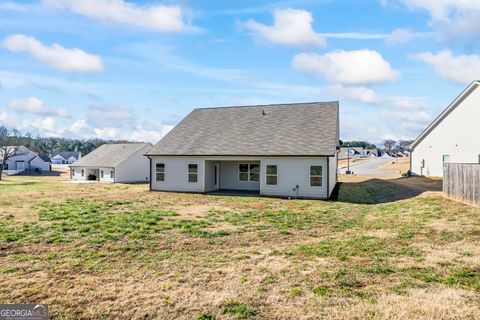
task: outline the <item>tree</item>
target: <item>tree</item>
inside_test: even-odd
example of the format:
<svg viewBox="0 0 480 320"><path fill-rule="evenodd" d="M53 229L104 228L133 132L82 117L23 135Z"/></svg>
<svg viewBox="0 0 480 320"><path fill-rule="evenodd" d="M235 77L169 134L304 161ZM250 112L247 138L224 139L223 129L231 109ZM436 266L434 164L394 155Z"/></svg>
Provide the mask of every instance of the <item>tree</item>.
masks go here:
<svg viewBox="0 0 480 320"><path fill-rule="evenodd" d="M396 145L396 141L389 139L388 139L383 142L384 147L387 152L391 152L395 146Z"/></svg>
<svg viewBox="0 0 480 320"><path fill-rule="evenodd" d="M351 147L361 147L365 149L375 149L377 148L375 144L372 144L366 141L344 141L346 142L341 141L341 145L347 145Z"/></svg>
<svg viewBox="0 0 480 320"><path fill-rule="evenodd" d="M415 141L413 140L400 140L398 143L398 147L399 151L403 152L403 151L407 150L407 148Z"/></svg>
<svg viewBox="0 0 480 320"><path fill-rule="evenodd" d="M2 177L3 170L6 166L7 161L11 158L17 155L21 146L25 142L20 132L14 129L10 130L4 126L0 126L0 181Z"/></svg>

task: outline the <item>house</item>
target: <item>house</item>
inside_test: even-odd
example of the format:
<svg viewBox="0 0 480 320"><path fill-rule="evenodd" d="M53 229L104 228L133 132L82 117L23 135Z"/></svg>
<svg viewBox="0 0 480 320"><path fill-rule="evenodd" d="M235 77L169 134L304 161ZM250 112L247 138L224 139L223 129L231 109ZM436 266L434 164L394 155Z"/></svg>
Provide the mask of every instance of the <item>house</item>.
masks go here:
<svg viewBox="0 0 480 320"><path fill-rule="evenodd" d="M30 172L40 172L51 171L51 165L50 160L47 156L36 153L24 146L20 146L17 151L15 156L9 158L6 162L6 166L4 169L6 174L14 174L27 171ZM17 148L12 146L6 148ZM2 159L2 154L0 154L0 159Z"/></svg>
<svg viewBox="0 0 480 320"><path fill-rule="evenodd" d="M51 159L52 164L71 164L76 161L80 158L80 154L79 152L69 151L63 151L61 152L56 152L55 155Z"/></svg>
<svg viewBox="0 0 480 320"><path fill-rule="evenodd" d="M151 179L150 190L205 193L210 192L226 193L231 192L255 194L267 196L314 198L328 199L337 184L337 149L339 145L339 102L325 102L323 103L310 103L246 106L196 109L187 116L146 154L150 160Z"/></svg>
<svg viewBox="0 0 480 320"><path fill-rule="evenodd" d="M365 156L368 157L380 157L382 155L380 151L376 148L372 148L374 149L365 149Z"/></svg>
<svg viewBox="0 0 480 320"><path fill-rule="evenodd" d="M149 151L152 145L148 143L125 143L121 144L104 144L90 153L76 161L70 165L70 179L74 181L85 181L89 180L94 181L128 183L145 182L149 182L149 160L143 155Z"/></svg>
<svg viewBox="0 0 480 320"><path fill-rule="evenodd" d="M410 166L412 174L417 175L443 177L443 164L447 162L462 163L480 163L480 138L478 129L480 121L480 81L474 81L430 124L410 146Z"/></svg>
<svg viewBox="0 0 480 320"><path fill-rule="evenodd" d="M344 160L350 158L350 159L357 158L364 158L366 155L365 150L361 147L340 147L340 150L338 154L338 160Z"/></svg>

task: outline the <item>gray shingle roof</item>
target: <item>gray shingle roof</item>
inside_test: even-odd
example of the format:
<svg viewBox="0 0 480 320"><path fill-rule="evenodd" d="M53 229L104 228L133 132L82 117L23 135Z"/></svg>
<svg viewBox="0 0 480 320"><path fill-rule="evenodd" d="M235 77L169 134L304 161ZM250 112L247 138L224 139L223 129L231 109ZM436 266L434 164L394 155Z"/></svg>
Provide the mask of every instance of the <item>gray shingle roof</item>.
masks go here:
<svg viewBox="0 0 480 320"><path fill-rule="evenodd" d="M79 152L73 151L63 151L59 152L56 152L55 155L59 155L63 157L63 158L67 160L72 156L78 159L79 155Z"/></svg>
<svg viewBox="0 0 480 320"><path fill-rule="evenodd" d="M210 155L291 156L334 155L338 144L338 102L318 102L314 103L286 104L236 107L195 109L150 150L147 155Z"/></svg>
<svg viewBox="0 0 480 320"><path fill-rule="evenodd" d="M115 167L138 151L145 147L147 145L152 145L147 143L126 143L124 144L105 144L96 149L95 150L76 161L70 166L75 167L109 167L113 168Z"/></svg>

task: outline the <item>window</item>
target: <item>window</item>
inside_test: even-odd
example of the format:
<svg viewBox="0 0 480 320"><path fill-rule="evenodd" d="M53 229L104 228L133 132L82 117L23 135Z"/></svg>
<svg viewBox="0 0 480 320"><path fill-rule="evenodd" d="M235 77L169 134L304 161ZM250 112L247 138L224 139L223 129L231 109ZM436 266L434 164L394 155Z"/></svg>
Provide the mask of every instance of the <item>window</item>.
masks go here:
<svg viewBox="0 0 480 320"><path fill-rule="evenodd" d="M242 181L249 182L247 181L254 182L259 182L260 166L259 164L239 164L239 180Z"/></svg>
<svg viewBox="0 0 480 320"><path fill-rule="evenodd" d="M104 176L104 171L102 170L101 169L100 174L101 178L105 177Z"/></svg>
<svg viewBox="0 0 480 320"><path fill-rule="evenodd" d="M310 166L310 186L315 187L321 187L322 185L322 173L323 167L321 166Z"/></svg>
<svg viewBox="0 0 480 320"><path fill-rule="evenodd" d="M163 163L157 163L156 166L156 181L164 181L165 179L165 164Z"/></svg>
<svg viewBox="0 0 480 320"><path fill-rule="evenodd" d="M189 164L188 167L188 182L197 182L198 180L198 165L196 164Z"/></svg>
<svg viewBox="0 0 480 320"><path fill-rule="evenodd" d="M277 165L267 165L266 168L266 184L269 185L277 185Z"/></svg>
<svg viewBox="0 0 480 320"><path fill-rule="evenodd" d="M443 163L448 163L450 159L448 158L451 156L447 155L443 155L442 158Z"/></svg>
<svg viewBox="0 0 480 320"><path fill-rule="evenodd" d="M84 177L84 169L82 169L81 172L81 176Z"/></svg>
<svg viewBox="0 0 480 320"><path fill-rule="evenodd" d="M114 170L110 171L110 175L111 179L114 179L114 171L112 171Z"/></svg>
<svg viewBox="0 0 480 320"><path fill-rule="evenodd" d="M240 164L239 167L239 180L242 181L248 181L249 177L249 173L248 175L249 169L249 165L247 164Z"/></svg>

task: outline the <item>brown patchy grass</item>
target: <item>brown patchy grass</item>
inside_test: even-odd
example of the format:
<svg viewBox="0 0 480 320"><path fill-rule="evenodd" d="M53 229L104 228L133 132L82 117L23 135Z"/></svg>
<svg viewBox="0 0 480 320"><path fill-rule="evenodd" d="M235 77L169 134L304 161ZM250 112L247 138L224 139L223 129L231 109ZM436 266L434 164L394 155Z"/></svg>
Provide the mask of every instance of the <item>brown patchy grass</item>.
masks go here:
<svg viewBox="0 0 480 320"><path fill-rule="evenodd" d="M0 187L0 303L48 303L53 319L196 319L201 313L223 319L479 319L480 313L480 210L443 198L438 191L439 182L421 178L342 177L338 202L241 197L224 197L192 194L149 192L146 185L80 184L65 183L66 176L34 177L7 177Z"/></svg>
<svg viewBox="0 0 480 320"><path fill-rule="evenodd" d="M392 170L397 171L401 173L406 173L409 169L410 171L410 158L408 157L402 157L400 158L392 159L392 161L379 167L379 169L386 170Z"/></svg>

